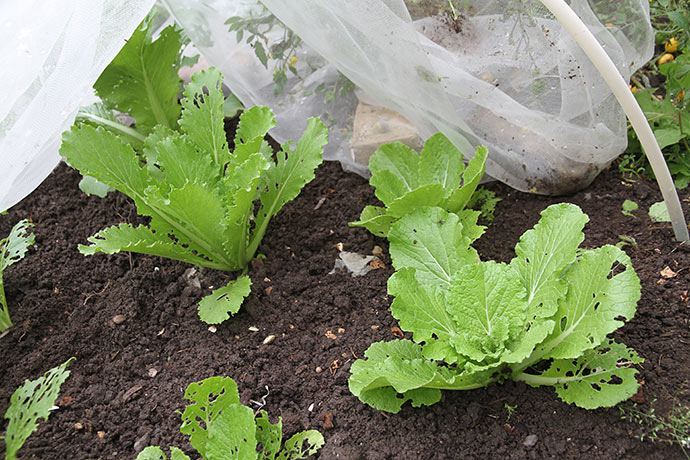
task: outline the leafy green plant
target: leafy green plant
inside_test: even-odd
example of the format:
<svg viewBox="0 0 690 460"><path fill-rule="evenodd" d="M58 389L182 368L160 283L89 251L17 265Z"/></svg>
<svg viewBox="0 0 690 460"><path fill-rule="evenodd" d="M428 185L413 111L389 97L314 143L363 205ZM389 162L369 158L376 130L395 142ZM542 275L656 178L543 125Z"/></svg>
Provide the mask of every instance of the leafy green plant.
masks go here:
<svg viewBox="0 0 690 460"><path fill-rule="evenodd" d="M386 236L394 223L405 215L420 207L427 206L438 206L451 213L461 213L471 199L485 171L485 163L488 152L485 147L478 147L474 157L465 168L462 153L440 132L428 138L419 154L405 144L398 142L381 145L369 160L369 168L372 174L370 184L375 187L375 195L385 206L366 206L361 213L360 220L349 224L353 226L361 226L378 236ZM477 220L478 213L463 213L464 218Z"/></svg>
<svg viewBox="0 0 690 460"><path fill-rule="evenodd" d="M391 258L396 271L388 282L388 292L395 297L390 309L402 330L412 332L412 339L374 343L351 367L350 390L364 402L380 410L397 412L407 400L414 406L429 405L440 401L441 389L467 390L485 386L491 382L510 379L534 386L552 385L561 399L587 409L611 406L633 395L638 387L634 365L642 361L635 352L606 337L633 316L640 296L640 283L628 256L618 248L608 245L595 249L579 249L584 237L582 230L588 219L576 205L558 204L546 208L534 228L524 233L516 247L516 257L508 264L480 260L470 245L477 232L456 215L436 207L419 208L393 224L388 234Z"/></svg>
<svg viewBox="0 0 690 460"><path fill-rule="evenodd" d="M64 134L61 153L70 165L134 199L139 213L151 218L150 226L122 224L103 230L88 239L91 245L78 247L83 254L90 255L100 252L110 254L126 251L162 256L210 268L229 271L243 270L243 275L203 299L199 305L200 318L207 323L219 323L238 310L244 298L249 294L251 281L245 273L261 242L271 218L313 178L315 168L321 163L323 147L327 140L327 129L316 119L308 120L306 131L293 150L291 142L286 143L273 160L273 152L263 138L275 124L272 112L267 107L253 107L241 115L235 138L235 150L231 153L227 145L223 123L222 75L214 68L194 74L183 94L179 132L162 125L155 126L139 152L106 129L86 125L76 126ZM255 215L254 199L261 203Z"/></svg>
<svg viewBox="0 0 690 460"><path fill-rule="evenodd" d="M4 437L6 448L5 460L16 460L16 454L28 438L37 428L39 419L47 420L51 410L59 394L60 388L71 372L66 369L74 357L64 363L50 370L41 377L32 381L26 380L24 384L16 390L11 397L11 403L5 414L5 418L9 420L6 433Z"/></svg>
<svg viewBox="0 0 690 460"><path fill-rule="evenodd" d="M189 385L184 397L191 401L182 414L181 432L189 437L192 446L204 460L293 460L302 459L315 454L324 443L323 437L318 431L310 430L297 433L283 443L282 436L282 419L275 424L270 423L267 411L261 410L256 418L252 409L241 404L236 383L232 379L224 377L212 377ZM166 455L160 447L149 446L138 455L137 460L166 460ZM190 460L179 448L171 447L171 460ZM263 449L257 453L258 444Z"/></svg>
<svg viewBox="0 0 690 460"><path fill-rule="evenodd" d="M0 241L0 332L5 331L13 325L10 318L7 302L4 290L3 273L6 268L22 259L25 255L28 249L35 242L35 236L28 233L28 228L33 227L32 223L25 219L17 223L12 229L8 237Z"/></svg>
<svg viewBox="0 0 690 460"><path fill-rule="evenodd" d="M663 46L663 51L632 77L636 98L648 120L663 152L677 188L685 188L690 182L690 107L685 96L686 91L690 91L690 48L686 48L690 40L690 23L687 16L688 6L687 0L652 0L650 4L650 14L655 33L656 43ZM653 172L643 153L641 146L633 130L628 129L629 145L619 164L619 170L623 173L632 176L648 175L653 177Z"/></svg>
<svg viewBox="0 0 690 460"><path fill-rule="evenodd" d="M690 23L687 14L690 3L686 0L650 0L650 17L655 31L656 41L658 44L662 44L674 37L682 47L690 41Z"/></svg>
<svg viewBox="0 0 690 460"><path fill-rule="evenodd" d="M625 200L622 205L622 211L621 211L624 216L633 217L633 218L636 216L632 213L635 211L639 208L639 206L636 202L629 200Z"/></svg>
<svg viewBox="0 0 690 460"><path fill-rule="evenodd" d="M658 143L664 154L670 171L678 188L685 188L690 182L690 111L684 98L685 90L673 93L669 86L666 90L666 96L661 99L653 95L653 90L639 90L635 92L636 99L649 121ZM638 161L634 155L628 158L623 166L618 168L630 170L645 171L652 175L651 167L642 158L642 153L636 153L641 157ZM629 139L630 143L627 151L629 155L642 151L639 141L633 131L629 131ZM666 67L675 65L676 61L661 65L662 69ZM690 85L685 87L690 91ZM684 96L678 100L678 95Z"/></svg>
<svg viewBox="0 0 690 460"><path fill-rule="evenodd" d="M82 109L74 127L63 135L61 155L87 178L87 189L98 194L116 189L133 199L140 214L150 217L150 224L136 227L126 224L110 227L89 238L90 245L78 248L85 255L126 251L162 256L214 269L243 272L240 277L202 299L199 305L199 318L208 323L220 323L239 310L244 298L250 293L251 279L246 275L248 263L255 255L272 217L314 177L314 170L321 163L323 148L327 141L327 130L318 119L308 119L306 131L295 147L288 141L276 155L263 137L275 124L273 113L267 107L254 107L241 114L234 142L234 152L229 150L224 127L224 99L221 73L214 68L194 74L178 102L181 81L176 73L182 62L181 51L183 44L180 32L170 26L153 41L153 18L147 17L93 86L103 103ZM115 111L131 115L135 126L125 126L115 115Z"/></svg>

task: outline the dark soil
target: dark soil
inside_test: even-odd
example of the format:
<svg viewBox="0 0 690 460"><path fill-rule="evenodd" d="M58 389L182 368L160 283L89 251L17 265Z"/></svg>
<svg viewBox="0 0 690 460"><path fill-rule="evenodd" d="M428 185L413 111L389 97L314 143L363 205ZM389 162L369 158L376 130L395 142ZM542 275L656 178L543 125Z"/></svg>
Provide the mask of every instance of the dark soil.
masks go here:
<svg viewBox="0 0 690 460"><path fill-rule="evenodd" d="M639 440L645 426L621 419L620 407L588 411L561 402L552 389L509 383L467 392L445 392L441 402L428 408L405 407L398 415L386 415L359 402L347 388L350 364L374 341L395 339L385 281L391 274L386 243L361 229L348 227L366 204L375 204L374 193L363 178L342 172L338 163L321 166L314 181L274 219L259 251L267 258L255 261L249 272L253 280L252 293L238 315L219 326L214 334L197 317L196 304L202 296L234 275L202 269L197 274L201 288L184 278L189 265L155 257L133 254L81 256L76 246L107 225L139 221L132 202L115 192L104 199L84 196L77 187L80 175L61 164L39 189L0 218L0 235L7 235L13 223L30 216L35 223L36 245L23 261L6 270L5 285L14 327L0 341L0 412L4 413L14 388L75 355L71 375L62 388L60 406L19 451L21 459L133 459L144 445L179 446L192 455L191 447L178 428L187 384L218 374L236 379L245 405L265 397L266 408L274 419L282 415L286 436L306 428L320 429L327 442L318 455L319 459L682 459L680 446ZM489 186L501 196L494 222L476 245L483 258L509 261L519 236L538 221L540 211L559 200L577 203L590 217L585 245L589 247L618 243L620 234L635 238L638 246L626 248L642 281L642 296L636 317L614 335L647 359L639 368L643 383L637 408L665 417L674 406L690 404L690 305L689 301L690 249L676 245L669 225L651 223L645 209L661 198L653 182L622 183L616 170L605 171L588 189L570 197L554 198L523 194L498 184ZM338 254L337 242L346 250L370 254L375 245L383 247L386 266L357 279L344 272L328 275ZM621 205L628 198L641 205L634 218L621 215ZM667 266L679 275L665 280L659 272ZM538 436L533 448L522 445L529 434ZM683 195L686 215L690 215L687 190ZM116 314L126 317L120 325L112 322ZM269 334L277 336L271 344L262 343ZM634 406L629 400L620 406L629 410Z"/></svg>

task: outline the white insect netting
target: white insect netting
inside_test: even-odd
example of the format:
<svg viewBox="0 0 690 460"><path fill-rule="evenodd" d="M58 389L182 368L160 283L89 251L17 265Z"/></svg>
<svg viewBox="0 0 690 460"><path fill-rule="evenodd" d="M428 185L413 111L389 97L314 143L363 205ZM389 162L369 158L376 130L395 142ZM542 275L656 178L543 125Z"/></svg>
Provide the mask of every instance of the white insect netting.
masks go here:
<svg viewBox="0 0 690 460"><path fill-rule="evenodd" d="M229 87L245 105L268 104L277 114L278 126L270 133L279 141L297 138L309 116L320 116L331 129L325 158L340 161L348 168L366 174L367 156L382 142L397 140L416 146L433 133L441 130L467 155L479 144L489 147L488 174L516 188L546 194L560 194L583 188L625 148L627 140L624 113L597 71L572 38L538 1L526 0L277 0L164 0L165 5L209 63L220 68ZM34 189L57 163L60 133L70 125L85 93L151 7L152 0L66 0L57 2L4 2L0 4L1 48L7 65L0 72L2 104L0 108L0 209L6 209ZM570 0L570 5L602 44L626 79L652 56L653 42L648 0Z"/></svg>
<svg viewBox="0 0 690 460"><path fill-rule="evenodd" d="M9 208L35 189L59 162L58 152L62 132L72 124L77 111L91 92L90 88L102 71L118 52L139 23L152 7L154 0L142 0L135 2L124 0L72 0L34 1L0 1L0 55L4 61L0 71L0 199L0 211Z"/></svg>
<svg viewBox="0 0 690 460"><path fill-rule="evenodd" d="M331 0L323 3L306 0L272 0L252 1L222 0L190 3L183 0L167 0L171 12L211 63L221 68L231 89L247 104L267 104L277 112L279 121L274 135L281 141L295 136L307 116L321 116L329 123L331 140L326 155L358 171L364 171L367 159L357 154L379 139L401 140L409 144L419 143L404 120L389 112L373 111L361 102L390 108L413 123L421 140L441 130L468 155L480 144L489 147L488 174L516 188L546 194L561 194L581 189L625 149L627 141L625 115L600 75L571 36L537 0ZM568 3L600 41L626 79L652 57L654 43L647 0L573 0ZM296 72L286 71L287 80L279 92L274 78L291 58ZM268 57L266 68L256 56L257 41ZM227 23L237 23L240 17L243 25L229 33ZM302 39L293 51L290 31Z"/></svg>

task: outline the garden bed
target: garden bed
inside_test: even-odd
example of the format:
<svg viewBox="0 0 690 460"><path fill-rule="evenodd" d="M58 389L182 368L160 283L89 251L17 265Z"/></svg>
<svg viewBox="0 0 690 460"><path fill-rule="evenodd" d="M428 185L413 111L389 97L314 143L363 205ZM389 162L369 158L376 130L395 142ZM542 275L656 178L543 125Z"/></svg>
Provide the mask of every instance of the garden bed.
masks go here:
<svg viewBox="0 0 690 460"><path fill-rule="evenodd" d="M445 392L440 403L423 409L406 406L398 415L383 414L361 403L347 388L350 365L372 342L397 338L396 322L390 314L385 282L392 273L386 241L346 224L357 219L364 205L376 203L372 188L359 176L343 172L337 163L326 163L317 170L316 179L272 221L259 252L266 257L251 264L252 293L238 314L212 331L197 317L196 304L211 288L231 279L233 275L201 268L189 276L191 265L140 254L81 256L76 245L105 226L122 222L139 222L133 202L116 192L103 199L85 196L78 188L79 174L61 164L39 188L0 219L0 235L7 235L15 222L29 216L35 224L36 246L5 274L5 289L14 326L0 341L3 363L0 372L0 413L5 411L15 387L74 356L72 372L61 391L59 407L20 450L21 459L133 459L145 445L177 445L192 455L188 440L179 431L184 390L189 383L216 375L230 376L238 383L243 403L262 402L272 418L283 417L285 435L310 427L322 432L327 442L316 457L323 459L426 459L521 458L684 459L680 446L639 441L645 426L622 419L619 407L587 411L561 402L550 387L534 388L513 382L465 392ZM615 335L647 360L640 367L641 391L636 397L638 409L664 416L676 405L690 405L690 249L673 242L670 224L652 224L645 210L661 198L654 182L623 183L616 169L606 171L587 189L571 197L554 198L524 194L499 184L489 185L503 200L497 206L495 220L475 246L483 258L510 261L519 236L538 221L540 211L552 203L566 201L578 204L589 216L584 247L619 243L619 234L635 238L638 247L625 246L643 285L636 316ZM329 275L338 254L338 242L346 250L370 255L375 245L382 247L384 266L356 279L344 271ZM634 218L621 215L621 205L626 198L641 205ZM686 215L690 215L689 193L682 193ZM665 279L660 272L667 266L678 276ZM535 445L524 445L529 435L536 435ZM632 401L620 405L630 410Z"/></svg>

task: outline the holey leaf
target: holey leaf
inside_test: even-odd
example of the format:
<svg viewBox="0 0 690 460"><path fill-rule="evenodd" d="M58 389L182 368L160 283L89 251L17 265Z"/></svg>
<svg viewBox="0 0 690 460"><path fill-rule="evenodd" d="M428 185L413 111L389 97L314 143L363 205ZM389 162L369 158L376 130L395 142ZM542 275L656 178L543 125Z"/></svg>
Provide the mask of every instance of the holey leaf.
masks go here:
<svg viewBox="0 0 690 460"><path fill-rule="evenodd" d="M610 407L631 397L637 392L639 385L635 377L637 370L630 366L644 362L633 350L611 340L606 340L601 346L593 350L589 350L577 359L564 359L554 360L547 370L538 375L524 374L514 376L514 380L523 381L533 386L548 385L554 386L559 397L567 403L573 403L582 408L591 409L602 407Z"/></svg>
<svg viewBox="0 0 690 460"><path fill-rule="evenodd" d="M219 70L215 68L210 69L193 74L190 82L186 85L181 102L183 109L182 116L179 122L181 128L189 140L198 147L199 151L210 155L219 171L230 159L230 153L228 149L224 125L224 117L223 108L224 96L221 90L222 82L222 76ZM203 104L198 103L203 100Z"/></svg>
<svg viewBox="0 0 690 460"><path fill-rule="evenodd" d="M510 266L489 261L460 267L454 274L447 297L448 311L458 326L459 333L450 338L451 343L458 353L476 361L498 358L506 349L509 343L523 331L527 306L525 290Z"/></svg>
<svg viewBox="0 0 690 460"><path fill-rule="evenodd" d="M640 294L640 282L627 255L617 247L608 245L596 249L582 251L579 257L565 272L563 278L568 287L567 293L558 299L557 311L550 321L554 323L554 329L541 344L537 346L529 358L512 367L515 372L520 372L543 359L568 359L577 358L585 352L598 346L605 340L606 336L623 325L624 321L633 317Z"/></svg>
<svg viewBox="0 0 690 460"><path fill-rule="evenodd" d="M211 377L199 382L190 384L185 393L185 399L191 400L191 404L186 407L182 415L182 425L179 430L190 437L190 443L205 459L210 434L209 430L213 423L222 413L235 405L240 405L240 400L237 385L231 378L221 377Z"/></svg>
<svg viewBox="0 0 690 460"><path fill-rule="evenodd" d="M584 351L598 346L607 335L620 327L634 315L641 290L639 278L632 268L629 257L620 248L608 245L600 248L585 251L565 274L564 278L569 286L567 295L559 300L557 313L554 319L556 323L554 331L538 349L536 353L544 353L544 357L559 358L577 358Z"/></svg>
<svg viewBox="0 0 690 460"><path fill-rule="evenodd" d="M208 324L218 324L229 318L230 315L238 312L244 300L251 292L251 280L248 275L243 275L227 284L226 286L216 289L212 293L201 300L198 307L198 311L200 319Z"/></svg>
<svg viewBox="0 0 690 460"><path fill-rule="evenodd" d="M46 420L50 414L50 409L54 406L62 385L71 372L66 368L74 358L71 358L61 365L50 370L41 377L32 381L26 380L24 384L13 393L10 399L10 405L5 414L5 418L8 419L7 431L4 439L6 448L5 460L15 460L17 452L28 438L37 428L39 419Z"/></svg>

